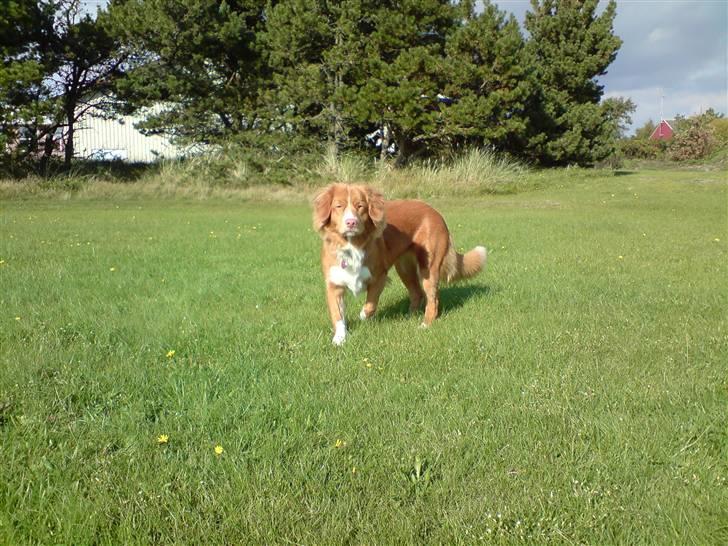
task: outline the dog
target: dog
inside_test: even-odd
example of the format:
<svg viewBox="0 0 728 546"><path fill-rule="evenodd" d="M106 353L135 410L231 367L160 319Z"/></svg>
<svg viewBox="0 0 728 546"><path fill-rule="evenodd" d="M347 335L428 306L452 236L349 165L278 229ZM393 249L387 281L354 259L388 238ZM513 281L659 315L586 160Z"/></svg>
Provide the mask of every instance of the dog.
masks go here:
<svg viewBox="0 0 728 546"><path fill-rule="evenodd" d="M388 272L393 265L409 293L411 312L417 312L426 299L423 326L427 327L436 319L439 310L438 287L440 281L451 282L476 275L485 265L487 254L485 247L478 246L463 255L457 252L444 219L434 208L419 200L396 200L386 201L380 192L371 187L359 185L333 184L318 192L313 201L313 228L322 238L321 263L326 289L328 309L334 330L333 344L338 346L344 343L346 335L344 296L347 289L356 295L366 290L366 301L359 315L360 320L366 320L375 313L379 298L386 284Z"/></svg>

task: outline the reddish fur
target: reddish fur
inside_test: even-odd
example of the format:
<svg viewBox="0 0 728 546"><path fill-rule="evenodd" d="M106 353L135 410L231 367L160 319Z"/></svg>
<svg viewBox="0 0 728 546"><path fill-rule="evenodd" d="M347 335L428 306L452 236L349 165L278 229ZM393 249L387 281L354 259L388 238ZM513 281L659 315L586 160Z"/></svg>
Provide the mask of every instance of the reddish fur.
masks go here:
<svg viewBox="0 0 728 546"><path fill-rule="evenodd" d="M355 214L364 227L363 233L351 239L351 244L366 251L364 263L370 270L372 278L368 285L366 303L362 312L368 317L374 314L390 268L394 266L410 294L411 310L417 310L426 297L424 324L430 325L438 313L438 286L441 279L449 282L474 275L480 271L485 261L484 249L474 249L462 256L455 251L446 223L439 213L424 202L412 200L385 201L381 193L369 187L334 184L320 191L314 201L313 224L322 237L321 265L326 280L331 267L337 264L337 250L347 244L347 238L340 233L343 211L334 207L337 202L347 202L350 195L352 203L367 203ZM327 297L330 316L333 323L344 319L341 313L344 288L333 285L327 281Z"/></svg>

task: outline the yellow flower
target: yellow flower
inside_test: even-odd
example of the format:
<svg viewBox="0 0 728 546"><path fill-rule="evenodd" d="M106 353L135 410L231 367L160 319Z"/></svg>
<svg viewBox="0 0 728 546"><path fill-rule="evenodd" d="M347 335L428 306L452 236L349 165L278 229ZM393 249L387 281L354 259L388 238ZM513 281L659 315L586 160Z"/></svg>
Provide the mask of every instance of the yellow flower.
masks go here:
<svg viewBox="0 0 728 546"><path fill-rule="evenodd" d="M715 238L714 241L716 242L720 242L720 238ZM1 261L0 263L2 263Z"/></svg>
<svg viewBox="0 0 728 546"><path fill-rule="evenodd" d="M215 446L214 451L217 456L219 456L224 452L224 448L220 445L219 444Z"/></svg>
<svg viewBox="0 0 728 546"><path fill-rule="evenodd" d="M167 358L172 358L175 354L175 350L171 350L167 352L166 355Z"/></svg>
<svg viewBox="0 0 728 546"><path fill-rule="evenodd" d="M625 258L621 255L617 257L619 258L618 259L622 260Z"/></svg>
<svg viewBox="0 0 728 546"><path fill-rule="evenodd" d="M112 272L116 271L116 268L114 267L110 267L109 271Z"/></svg>
<svg viewBox="0 0 728 546"><path fill-rule="evenodd" d="M342 448L346 446L346 442L340 439L337 439L335 443L334 447L338 449L338 448Z"/></svg>
<svg viewBox="0 0 728 546"><path fill-rule="evenodd" d="M21 317L17 316L15 318L16 321L20 321L21 319Z"/></svg>
<svg viewBox="0 0 728 546"><path fill-rule="evenodd" d="M158 436L157 439L158 444L167 444L169 439L169 436L165 434L162 434Z"/></svg>
<svg viewBox="0 0 728 546"><path fill-rule="evenodd" d="M353 467L352 470L352 474L356 474L357 470L357 467Z"/></svg>

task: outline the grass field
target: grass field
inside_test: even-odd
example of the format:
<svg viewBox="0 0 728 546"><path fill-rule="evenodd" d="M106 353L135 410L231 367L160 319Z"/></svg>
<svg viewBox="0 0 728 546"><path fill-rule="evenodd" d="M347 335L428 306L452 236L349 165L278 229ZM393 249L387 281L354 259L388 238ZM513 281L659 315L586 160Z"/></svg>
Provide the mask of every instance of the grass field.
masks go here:
<svg viewBox="0 0 728 546"><path fill-rule="evenodd" d="M407 315L406 291L394 274L377 319L359 325L355 320L360 302L349 298L350 337L343 348L333 348L318 260L319 238L310 230L310 212L303 198L255 203L240 200L12 198L1 201L0 296L0 544L471 544L475 543L654 544L724 544L728 542L728 206L725 172L560 173L548 175L537 190L512 195L431 199L447 218L458 247L485 244L491 251L487 270L478 279L442 289L442 316L429 331L417 328L421 319Z"/></svg>

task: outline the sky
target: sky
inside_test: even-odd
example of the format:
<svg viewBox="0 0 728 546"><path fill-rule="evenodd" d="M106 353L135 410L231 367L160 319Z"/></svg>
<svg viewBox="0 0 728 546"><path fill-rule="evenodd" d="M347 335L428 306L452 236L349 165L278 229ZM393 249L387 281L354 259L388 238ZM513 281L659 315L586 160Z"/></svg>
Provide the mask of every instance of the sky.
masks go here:
<svg viewBox="0 0 728 546"><path fill-rule="evenodd" d="M604 87L605 97L628 97L638 106L632 117L633 122L630 132L642 126L648 120L659 121L662 97L664 119L673 119L677 114L691 115L711 108L728 115L728 0L618 0L613 32L624 41L615 59L605 75L597 78ZM494 0L500 9L512 12L522 24L530 4L529 0ZM606 0L600 0L600 8L606 6Z"/></svg>
<svg viewBox="0 0 728 546"><path fill-rule="evenodd" d="M613 29L623 42L616 59L599 81L604 87L605 97L628 97L637 105L630 132L643 125L648 120L658 121L661 117L661 101L664 119L672 119L677 115L692 115L711 108L728 115L728 0L617 0L617 10ZM521 24L530 5L529 0L492 0L500 9L514 13ZM96 7L105 4L107 0L82 0L90 11L95 11ZM608 0L600 0L600 8L604 7Z"/></svg>

